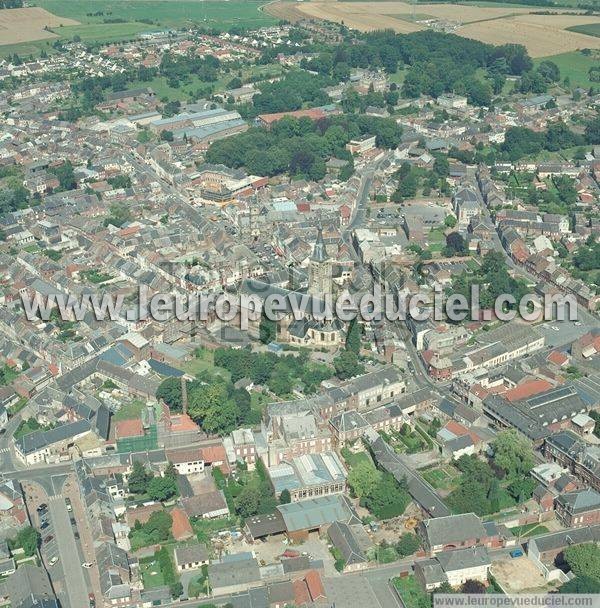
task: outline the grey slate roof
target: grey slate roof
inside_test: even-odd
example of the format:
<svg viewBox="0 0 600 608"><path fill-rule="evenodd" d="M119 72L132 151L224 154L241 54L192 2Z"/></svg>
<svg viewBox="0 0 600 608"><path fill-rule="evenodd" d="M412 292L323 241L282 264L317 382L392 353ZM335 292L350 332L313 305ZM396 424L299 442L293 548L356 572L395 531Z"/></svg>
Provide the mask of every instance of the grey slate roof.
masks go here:
<svg viewBox="0 0 600 608"><path fill-rule="evenodd" d="M465 513L467 514L453 515L423 520L422 527L427 538L429 546L452 545L459 544L469 539L486 537L487 533L479 517L473 513Z"/></svg>

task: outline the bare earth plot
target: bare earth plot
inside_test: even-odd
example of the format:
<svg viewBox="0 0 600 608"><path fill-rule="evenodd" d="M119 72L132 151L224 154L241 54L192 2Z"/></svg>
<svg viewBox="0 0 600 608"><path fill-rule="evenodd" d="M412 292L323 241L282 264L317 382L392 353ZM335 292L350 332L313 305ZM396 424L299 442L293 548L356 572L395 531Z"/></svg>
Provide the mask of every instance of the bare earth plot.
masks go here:
<svg viewBox="0 0 600 608"><path fill-rule="evenodd" d="M600 24L600 18L594 16L557 14L549 15L531 15L533 8L509 7L485 7L443 4L418 4L419 14L456 25L454 33L493 44L516 43L525 44L531 56L540 57L573 51L585 48L600 49L600 38L565 30L570 27L592 24ZM287 10L297 18L299 12L309 17L337 22L362 31L370 31L386 28L401 33L407 33L426 28L425 24L412 21L413 6L405 2L350 2L319 1L299 3L278 2L267 5L265 9L270 12L276 10L278 17L284 17Z"/></svg>
<svg viewBox="0 0 600 608"><path fill-rule="evenodd" d="M78 25L79 22L68 18L56 16L41 8L37 7L26 8L6 9L0 11L0 45L14 44L58 37L53 33L45 30L44 27L58 27L62 25Z"/></svg>
<svg viewBox="0 0 600 608"><path fill-rule="evenodd" d="M539 592L546 588L547 584L544 578L534 563L525 556L513 559L509 558L492 562L491 572L506 594L516 593L533 592Z"/></svg>

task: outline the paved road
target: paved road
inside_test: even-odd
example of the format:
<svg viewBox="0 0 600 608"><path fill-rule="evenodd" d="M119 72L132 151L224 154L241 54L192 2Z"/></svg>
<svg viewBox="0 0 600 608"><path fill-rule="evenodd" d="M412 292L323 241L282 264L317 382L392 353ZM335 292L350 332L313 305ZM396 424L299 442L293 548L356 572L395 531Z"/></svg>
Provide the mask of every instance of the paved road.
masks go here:
<svg viewBox="0 0 600 608"><path fill-rule="evenodd" d="M49 502L49 511L52 521L62 569L65 574L66 589L71 608L85 608L88 604L88 589L82 566L82 562L71 524L65 500L61 497L52 497Z"/></svg>

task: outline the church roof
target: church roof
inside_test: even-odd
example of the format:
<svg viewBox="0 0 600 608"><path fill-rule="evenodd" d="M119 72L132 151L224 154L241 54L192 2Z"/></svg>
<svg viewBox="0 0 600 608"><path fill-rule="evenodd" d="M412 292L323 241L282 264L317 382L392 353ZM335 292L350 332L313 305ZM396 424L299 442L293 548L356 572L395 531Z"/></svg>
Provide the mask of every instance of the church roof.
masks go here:
<svg viewBox="0 0 600 608"><path fill-rule="evenodd" d="M311 257L311 261L321 262L325 262L328 258L326 249L321 228L319 228L317 238L313 250Z"/></svg>

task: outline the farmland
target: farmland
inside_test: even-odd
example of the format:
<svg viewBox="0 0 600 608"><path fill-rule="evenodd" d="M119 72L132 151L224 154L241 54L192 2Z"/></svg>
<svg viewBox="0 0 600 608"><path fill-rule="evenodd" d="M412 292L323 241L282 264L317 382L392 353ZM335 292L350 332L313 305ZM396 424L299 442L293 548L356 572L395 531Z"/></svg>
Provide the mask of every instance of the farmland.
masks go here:
<svg viewBox="0 0 600 608"><path fill-rule="evenodd" d="M553 54L572 52L580 48L600 49L600 39L594 33L600 29L600 18L594 16L561 14L559 10L554 14L547 15L533 14L534 8L515 5L479 5L419 4L418 13L413 17L413 6L407 3L394 1L373 3L360 2L310 2L295 4L281 2L269 5L266 9L281 18L287 15L286 10L290 11L289 18L297 17L298 10L310 17L344 23L349 27L364 31L371 31L384 28L390 28L399 33L407 33L428 27L424 19L431 19L446 23L446 29L459 35L494 44L504 44L508 43L525 44L531 56L541 57Z"/></svg>
<svg viewBox="0 0 600 608"><path fill-rule="evenodd" d="M140 22L146 25L145 29L152 29L152 24L159 27L179 27L192 23L222 29L236 25L243 27L258 27L273 23L274 19L260 10L261 3L250 0L241 0L224 2L213 0L200 2L189 0L178 2L171 0L77 0L38 0L36 4L57 16L73 18L83 23L92 23L113 27L113 23L105 23L105 19L121 19L126 22ZM148 21L153 23L148 27Z"/></svg>
<svg viewBox="0 0 600 608"><path fill-rule="evenodd" d="M37 7L3 10L0 14L0 52L4 55L15 52L25 54L40 52L42 48L49 50L49 43L55 38L70 39L77 35L84 42L108 43L135 38L140 32L193 25L223 30L233 27L250 28L274 24L277 20L261 9L262 3L251 0L237 0L225 2L210 0L199 2L188 0L177 2L173 0L124 0L120 1L104 0L36 0Z"/></svg>
<svg viewBox="0 0 600 608"><path fill-rule="evenodd" d="M600 24L592 24L576 25L566 28L570 31L591 36L600 37Z"/></svg>
<svg viewBox="0 0 600 608"><path fill-rule="evenodd" d="M0 11L0 44L13 45L29 41L55 38L57 36L44 28L48 27L50 28L57 27L61 25L77 25L78 21L64 17L58 17L41 8L34 7L28 8L7 9Z"/></svg>

